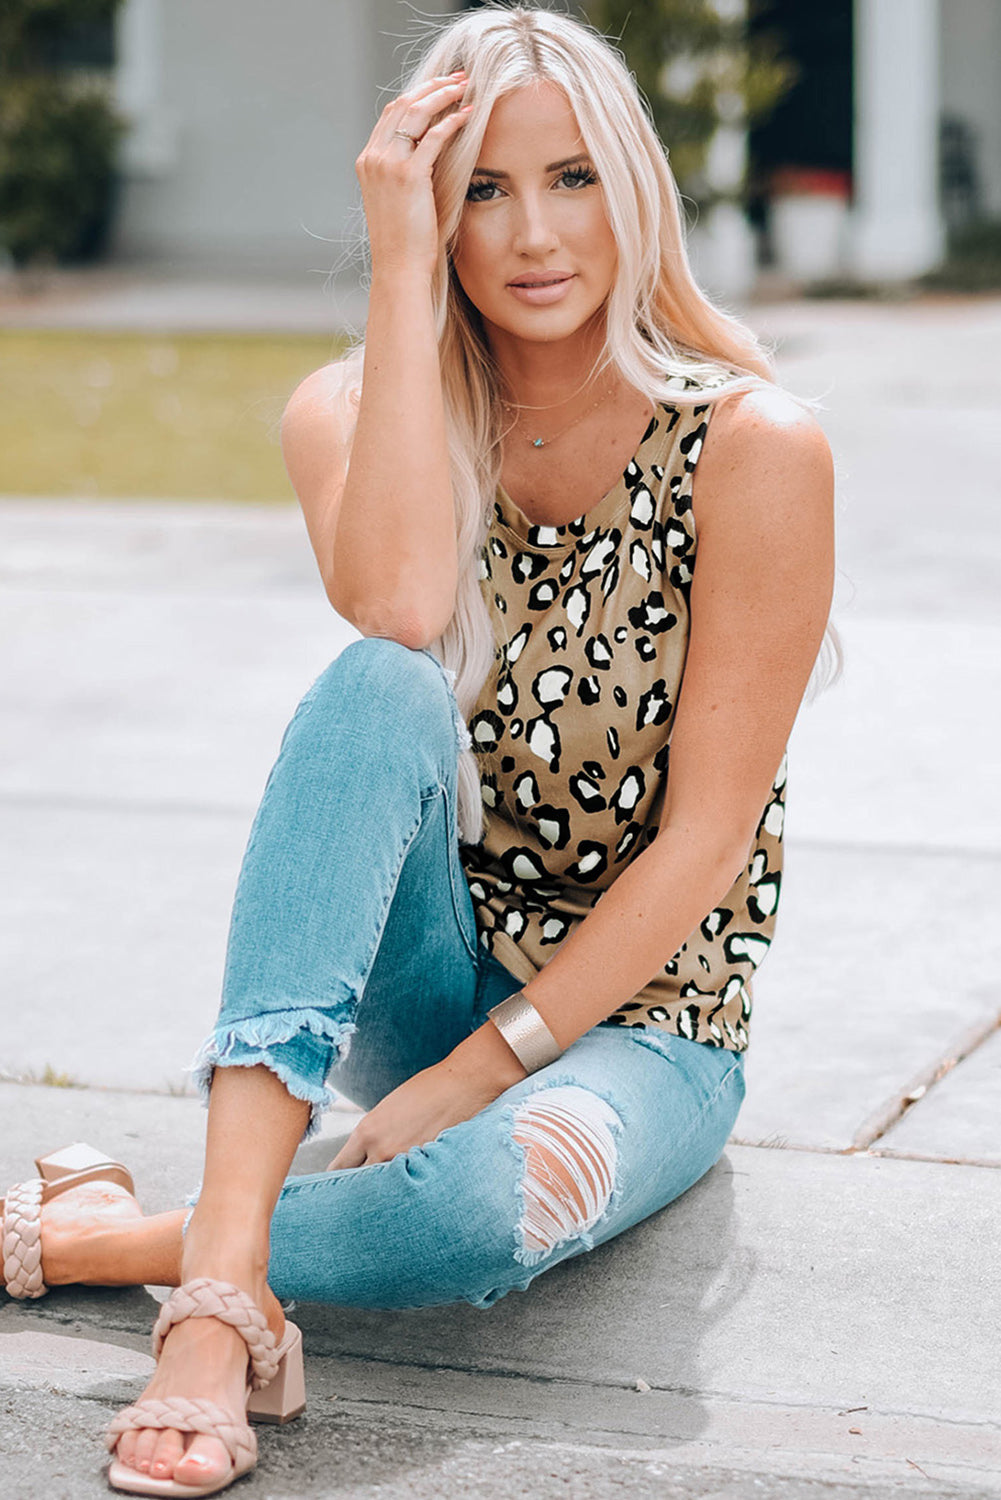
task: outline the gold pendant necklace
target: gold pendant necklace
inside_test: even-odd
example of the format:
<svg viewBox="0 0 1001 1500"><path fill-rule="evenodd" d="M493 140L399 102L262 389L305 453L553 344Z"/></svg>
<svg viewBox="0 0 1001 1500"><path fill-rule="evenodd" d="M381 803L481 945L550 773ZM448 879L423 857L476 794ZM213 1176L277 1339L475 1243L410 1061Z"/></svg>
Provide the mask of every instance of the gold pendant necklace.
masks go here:
<svg viewBox="0 0 1001 1500"><path fill-rule="evenodd" d="M531 446L538 449L552 444L575 426L611 396L611 387L593 403L562 429L547 439L540 436L534 438L527 434L523 434ZM516 411L520 409L513 403L504 401L504 405L510 410Z"/></svg>

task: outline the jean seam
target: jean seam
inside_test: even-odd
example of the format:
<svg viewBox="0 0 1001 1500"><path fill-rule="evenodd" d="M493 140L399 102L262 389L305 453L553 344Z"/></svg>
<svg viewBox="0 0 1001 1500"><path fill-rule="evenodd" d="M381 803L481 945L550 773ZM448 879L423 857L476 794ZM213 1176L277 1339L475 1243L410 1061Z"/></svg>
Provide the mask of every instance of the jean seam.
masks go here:
<svg viewBox="0 0 1001 1500"><path fill-rule="evenodd" d="M420 793L421 809L416 821L404 840L398 864L380 913L377 940L364 960L358 994L354 997L356 1014L362 1002L383 937L389 912L398 889L401 875L408 856L425 820L425 805L440 791L440 787L435 787L431 794Z"/></svg>
<svg viewBox="0 0 1001 1500"><path fill-rule="evenodd" d="M445 685L451 712L451 719L457 754L461 754L463 750L471 748L471 738L456 697L455 686L456 673L453 669L446 667L430 648L420 648L420 653L430 658L437 668Z"/></svg>
<svg viewBox="0 0 1001 1500"><path fill-rule="evenodd" d="M741 1063L735 1060L717 1082L715 1089L680 1136L681 1141L687 1140L707 1114L714 1109L722 1094L733 1078L741 1069ZM677 1060L650 1048L666 1062L677 1065ZM635 1028L618 1028L630 1033L634 1032ZM743 1054L735 1053L734 1058L740 1058ZM660 1028L642 1028L646 1030L660 1030ZM712 1049L716 1051L730 1049Z"/></svg>
<svg viewBox="0 0 1001 1500"><path fill-rule="evenodd" d="M486 983L486 976L487 966L485 960L485 950L482 945L478 943L475 957L477 969L477 980L473 1005L473 1018L478 1017L480 1013L481 1003Z"/></svg>
<svg viewBox="0 0 1001 1500"><path fill-rule="evenodd" d="M734 1063L718 1082L714 1092L685 1130L681 1139L686 1140L690 1137L700 1122L714 1109L727 1085L739 1070L739 1065Z"/></svg>
<svg viewBox="0 0 1001 1500"><path fill-rule="evenodd" d="M461 862L459 858L457 835L453 835L453 825L455 815L448 787L443 785L442 792L445 801L446 819L446 863L454 917L462 940L469 956L478 966L479 956L479 943L470 943L466 933L460 910L459 894L456 883L457 873L463 878Z"/></svg>

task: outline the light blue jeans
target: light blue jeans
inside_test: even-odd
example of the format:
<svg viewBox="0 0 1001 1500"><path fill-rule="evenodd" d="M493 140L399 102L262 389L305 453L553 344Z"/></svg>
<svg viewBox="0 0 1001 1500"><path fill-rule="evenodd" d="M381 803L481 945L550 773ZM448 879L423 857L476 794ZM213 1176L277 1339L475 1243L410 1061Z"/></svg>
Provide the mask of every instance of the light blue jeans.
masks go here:
<svg viewBox="0 0 1001 1500"><path fill-rule="evenodd" d="M193 1065L205 1097L213 1066L266 1064L312 1110L309 1135L335 1090L367 1110L408 1077L441 1059L484 1022L487 1010L521 985L479 942L456 831L456 768L463 727L448 676L432 654L377 637L351 643L307 692L289 725L250 834L233 908L219 1020ZM272 1220L270 1283L279 1298L398 1309L464 1300L483 1308L561 1261L589 1250L667 1205L716 1163L744 1096L743 1055L646 1028L601 1023L581 1036L558 1060L510 1088L475 1116L387 1162L287 1179Z"/></svg>

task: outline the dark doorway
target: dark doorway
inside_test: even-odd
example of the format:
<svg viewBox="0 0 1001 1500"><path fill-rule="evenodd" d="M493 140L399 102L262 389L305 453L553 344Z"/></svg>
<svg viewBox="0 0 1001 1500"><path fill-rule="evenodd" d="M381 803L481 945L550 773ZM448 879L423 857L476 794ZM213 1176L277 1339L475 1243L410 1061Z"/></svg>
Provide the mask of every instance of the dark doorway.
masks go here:
<svg viewBox="0 0 1001 1500"><path fill-rule="evenodd" d="M768 238L768 202L778 174L792 170L842 179L849 193L853 154L853 0L824 0L824 4L804 4L802 0L759 0L752 5L751 32L775 34L785 55L791 56L799 70L799 78L768 119L749 133L749 214L761 234L764 261L770 260Z"/></svg>
<svg viewBox="0 0 1001 1500"><path fill-rule="evenodd" d="M776 33L786 54L791 55L800 69L800 78L766 122L751 131L750 146L753 162L760 172L788 165L831 170L852 170L853 66L852 0L827 0L821 5L803 4L803 0L761 0L752 10L751 31Z"/></svg>

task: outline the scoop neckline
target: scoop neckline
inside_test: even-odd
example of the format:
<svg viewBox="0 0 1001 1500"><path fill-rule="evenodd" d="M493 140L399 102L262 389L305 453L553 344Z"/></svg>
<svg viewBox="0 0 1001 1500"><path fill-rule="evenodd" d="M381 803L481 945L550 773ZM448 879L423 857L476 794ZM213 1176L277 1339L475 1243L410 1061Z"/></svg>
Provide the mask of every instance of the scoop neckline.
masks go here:
<svg viewBox="0 0 1001 1500"><path fill-rule="evenodd" d="M647 467L657 459L648 455L647 450L658 436L663 440L665 412L677 409L657 401L654 413L640 442L615 484L591 509L559 526L550 526L532 522L512 499L502 484L498 480L493 507L495 519L524 544L547 554L576 545L578 541L601 525L612 520L630 498L626 485L626 476L634 463Z"/></svg>

